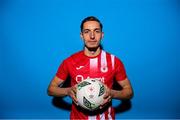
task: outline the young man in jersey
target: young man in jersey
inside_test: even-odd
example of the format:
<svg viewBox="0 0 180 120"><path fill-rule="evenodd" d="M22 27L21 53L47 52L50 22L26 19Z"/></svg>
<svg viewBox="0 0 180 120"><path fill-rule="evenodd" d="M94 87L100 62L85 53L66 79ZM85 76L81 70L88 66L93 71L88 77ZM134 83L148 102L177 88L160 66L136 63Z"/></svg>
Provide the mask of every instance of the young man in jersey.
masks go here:
<svg viewBox="0 0 180 120"><path fill-rule="evenodd" d="M115 119L115 112L112 106L111 99L117 99L121 100L128 99L132 98L133 94L132 86L131 86L130 82L127 77L123 63L115 56L103 50L102 49L100 44L104 34L102 31L103 27L101 23L96 17L91 16L84 19L81 24L81 31L80 36L84 42L84 48L83 50L72 55L63 61L59 67L57 72L54 78L51 82L48 88L48 94L51 96L61 97L66 96L70 96L73 101L72 105L72 109L70 117L72 119L94 119L92 120L99 119ZM75 96L76 92L76 85L81 81L88 78L97 78L101 81L106 85L106 94L104 98L104 102L100 108L100 110L92 114L81 109L78 105L77 100ZM64 83L69 75L71 79L71 87L63 88L58 86ZM114 90L112 87L115 79L122 88L121 90Z"/></svg>

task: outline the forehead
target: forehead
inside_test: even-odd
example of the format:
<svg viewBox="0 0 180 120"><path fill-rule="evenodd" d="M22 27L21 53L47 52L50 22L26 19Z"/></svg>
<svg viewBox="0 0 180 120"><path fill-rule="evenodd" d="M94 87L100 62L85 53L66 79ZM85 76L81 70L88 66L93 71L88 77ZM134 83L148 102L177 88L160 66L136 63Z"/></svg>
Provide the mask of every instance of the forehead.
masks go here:
<svg viewBox="0 0 180 120"><path fill-rule="evenodd" d="M96 21L88 21L83 24L83 29L95 29L99 28L100 30L100 24Z"/></svg>

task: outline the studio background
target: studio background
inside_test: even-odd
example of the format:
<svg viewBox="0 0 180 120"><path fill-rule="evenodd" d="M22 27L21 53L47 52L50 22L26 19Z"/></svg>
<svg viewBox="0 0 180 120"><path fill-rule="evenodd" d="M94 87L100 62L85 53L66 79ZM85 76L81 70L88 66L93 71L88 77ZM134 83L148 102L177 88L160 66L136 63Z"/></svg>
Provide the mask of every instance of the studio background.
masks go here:
<svg viewBox="0 0 180 120"><path fill-rule="evenodd" d="M47 88L49 83L55 74L62 60L83 48L83 44L80 38L80 26L81 20L88 16L92 15L97 17L103 22L105 35L102 43L105 50L119 57L124 63L128 76L131 81L135 95L131 102L131 107L127 110L116 114L116 119L135 118L180 118L180 89L179 85L180 81L180 77L179 73L180 69L179 60L180 55L179 40L180 40L179 31L180 2L176 0L91 0L92 1L78 0L74 1L72 0L1 0L0 3L0 119L11 118L56 118L65 119L69 118L70 111L63 108L56 107L53 103L53 98L47 95ZM114 100L112 105L117 106L121 102ZM71 103L71 99L65 96L64 101Z"/></svg>

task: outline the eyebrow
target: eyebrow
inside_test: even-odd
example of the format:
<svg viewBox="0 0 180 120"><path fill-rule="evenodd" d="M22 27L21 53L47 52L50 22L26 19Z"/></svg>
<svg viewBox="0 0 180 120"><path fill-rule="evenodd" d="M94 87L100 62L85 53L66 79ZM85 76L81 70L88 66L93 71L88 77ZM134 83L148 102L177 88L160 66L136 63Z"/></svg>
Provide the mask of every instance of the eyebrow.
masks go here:
<svg viewBox="0 0 180 120"><path fill-rule="evenodd" d="M94 31L97 30L101 30L101 28L100 28L91 29ZM92 30L90 29L83 29L83 31L86 30Z"/></svg>

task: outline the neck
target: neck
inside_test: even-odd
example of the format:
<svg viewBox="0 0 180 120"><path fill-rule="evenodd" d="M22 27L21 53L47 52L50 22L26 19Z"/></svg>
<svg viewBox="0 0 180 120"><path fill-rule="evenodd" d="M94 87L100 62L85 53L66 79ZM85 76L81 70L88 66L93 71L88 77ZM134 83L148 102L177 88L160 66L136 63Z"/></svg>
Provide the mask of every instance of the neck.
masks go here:
<svg viewBox="0 0 180 120"><path fill-rule="evenodd" d="M85 55L89 57L94 57L98 55L99 55L99 54L101 51L100 47L94 49L90 49L86 47L85 46L84 51Z"/></svg>

